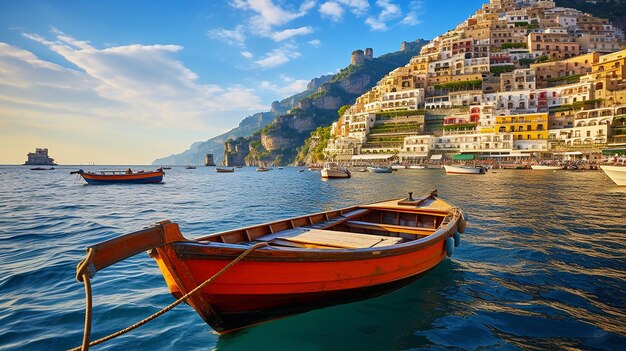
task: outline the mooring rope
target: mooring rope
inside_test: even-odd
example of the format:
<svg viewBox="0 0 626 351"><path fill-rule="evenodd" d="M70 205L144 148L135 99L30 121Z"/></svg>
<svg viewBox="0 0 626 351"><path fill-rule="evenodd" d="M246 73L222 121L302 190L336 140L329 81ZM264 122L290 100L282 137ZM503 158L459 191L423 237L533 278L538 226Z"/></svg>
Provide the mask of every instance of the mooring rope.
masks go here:
<svg viewBox="0 0 626 351"><path fill-rule="evenodd" d="M168 306L148 317L124 329L97 340L90 342L92 306L92 294L91 285L89 280L90 274L88 270L93 254L93 250L89 249L86 259L80 263L77 269L77 276L82 276L85 286L86 302L85 323L83 341L83 345L67 350L70 351L87 351L89 347L94 346L124 334L132 330L149 322L172 309L184 301L193 294L200 290L223 274L239 262L249 254L257 249L269 245L265 242L260 242L250 247L218 272L209 278L192 290Z"/></svg>

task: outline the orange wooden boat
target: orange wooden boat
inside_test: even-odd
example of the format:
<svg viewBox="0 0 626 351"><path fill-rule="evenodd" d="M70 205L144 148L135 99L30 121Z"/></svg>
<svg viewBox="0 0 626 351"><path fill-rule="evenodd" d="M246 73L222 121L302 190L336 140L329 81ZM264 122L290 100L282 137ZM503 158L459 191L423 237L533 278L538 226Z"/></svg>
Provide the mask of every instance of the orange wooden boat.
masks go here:
<svg viewBox="0 0 626 351"><path fill-rule="evenodd" d="M172 294L178 298L213 279L186 300L209 325L219 333L227 333L262 322L303 312L313 309L363 299L392 291L413 281L434 267L455 249L465 228L465 220L460 209L438 198L435 191L422 197L386 201L308 215L209 235L193 239L183 237L178 225L169 221L92 246L88 250L88 258L79 265L78 277L86 279L105 267L146 250L156 261ZM226 267L226 271L213 276Z"/></svg>
<svg viewBox="0 0 626 351"><path fill-rule="evenodd" d="M89 184L127 184L150 183L161 183L164 175L164 169L160 168L155 171L134 171L130 170L122 171L110 170L102 171L86 172L81 169L77 171L70 172L70 174L78 174Z"/></svg>

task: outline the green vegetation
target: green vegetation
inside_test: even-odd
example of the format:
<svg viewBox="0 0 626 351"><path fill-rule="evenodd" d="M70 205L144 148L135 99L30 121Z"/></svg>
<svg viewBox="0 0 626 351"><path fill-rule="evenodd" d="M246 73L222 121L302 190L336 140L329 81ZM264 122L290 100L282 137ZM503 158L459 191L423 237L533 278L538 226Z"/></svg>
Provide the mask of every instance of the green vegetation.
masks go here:
<svg viewBox="0 0 626 351"><path fill-rule="evenodd" d="M470 128L474 128L476 127L476 123L471 123L467 124L463 124L445 125L443 126L443 130L447 131L452 130L466 129Z"/></svg>
<svg viewBox="0 0 626 351"><path fill-rule="evenodd" d="M495 75L499 75L503 73L511 72L515 70L515 65L505 65L501 66L491 66L490 68L490 72Z"/></svg>
<svg viewBox="0 0 626 351"><path fill-rule="evenodd" d="M520 66L525 67L529 67L530 65L531 64L536 62L536 60L535 59L531 59L523 58L518 61L518 62Z"/></svg>
<svg viewBox="0 0 626 351"><path fill-rule="evenodd" d="M602 99L589 99L591 100L582 101L578 101L568 105L562 105L558 107L548 109L550 113L566 111L577 110L583 108L588 109L595 108L596 103L600 103L604 100Z"/></svg>
<svg viewBox="0 0 626 351"><path fill-rule="evenodd" d="M546 80L552 85L558 85L576 83L580 81L580 78L585 74L581 74L577 75L574 75L550 78Z"/></svg>
<svg viewBox="0 0 626 351"><path fill-rule="evenodd" d="M425 114L426 110L421 109L423 110L404 110L384 111L376 113L376 116L377 120L383 120L392 119L392 117L401 116L420 116Z"/></svg>
<svg viewBox="0 0 626 351"><path fill-rule="evenodd" d="M522 48L526 48L528 44L524 43L503 43L502 45L501 43L501 48L504 49Z"/></svg>
<svg viewBox="0 0 626 351"><path fill-rule="evenodd" d="M415 133L420 132L421 128L421 123L385 123L376 125L370 129L369 133L370 135L374 134L391 133Z"/></svg>
<svg viewBox="0 0 626 351"><path fill-rule="evenodd" d="M478 80L460 81L450 82L439 84L434 85L434 88L439 90L443 89L451 91L477 90L482 89L482 80Z"/></svg>
<svg viewBox="0 0 626 351"><path fill-rule="evenodd" d="M324 127L319 127L314 131L310 133L310 137L306 140L303 146L298 150L298 154L295 160L296 164L303 164L307 161L307 156L310 156L311 163L319 163L325 160L324 150L328 144L330 137L331 126Z"/></svg>

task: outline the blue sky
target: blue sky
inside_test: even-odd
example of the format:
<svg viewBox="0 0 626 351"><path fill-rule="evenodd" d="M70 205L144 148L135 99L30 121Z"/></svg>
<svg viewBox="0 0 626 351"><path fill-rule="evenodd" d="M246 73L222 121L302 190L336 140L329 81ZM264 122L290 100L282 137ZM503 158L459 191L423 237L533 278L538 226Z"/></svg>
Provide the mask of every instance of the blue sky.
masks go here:
<svg viewBox="0 0 626 351"><path fill-rule="evenodd" d="M58 162L65 164L148 164L155 158L183 151L193 142L207 139L233 128L247 115L269 110L270 103L304 90L310 79L337 71L348 65L351 51L372 47L376 56L398 50L402 40L429 39L452 28L480 7L481 1L330 0L326 1L237 0L223 1L0 1L0 164L23 163L26 153L37 147L48 147Z"/></svg>

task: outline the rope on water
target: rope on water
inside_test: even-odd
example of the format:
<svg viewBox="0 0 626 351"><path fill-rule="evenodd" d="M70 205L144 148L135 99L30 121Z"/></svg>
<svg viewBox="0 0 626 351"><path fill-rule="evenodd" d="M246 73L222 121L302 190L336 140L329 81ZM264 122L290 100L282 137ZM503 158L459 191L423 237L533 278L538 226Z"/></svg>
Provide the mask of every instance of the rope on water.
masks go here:
<svg viewBox="0 0 626 351"><path fill-rule="evenodd" d="M77 276L82 276L85 286L86 302L85 323L83 341L82 346L76 347L67 351L87 351L89 347L94 346L124 334L132 330L149 322L172 309L200 290L223 274L252 252L262 247L268 246L267 242L260 242L252 246L246 250L222 269L192 290L168 306L139 322L119 331L97 340L90 342L92 306L92 293L89 279L90 275L88 269L94 251L89 248L87 257L84 261L80 263L77 269Z"/></svg>

